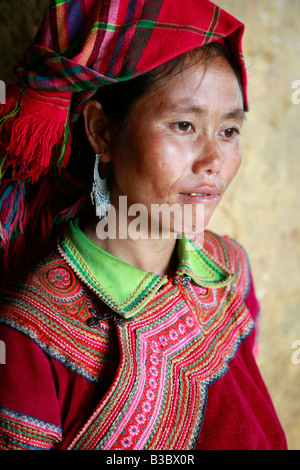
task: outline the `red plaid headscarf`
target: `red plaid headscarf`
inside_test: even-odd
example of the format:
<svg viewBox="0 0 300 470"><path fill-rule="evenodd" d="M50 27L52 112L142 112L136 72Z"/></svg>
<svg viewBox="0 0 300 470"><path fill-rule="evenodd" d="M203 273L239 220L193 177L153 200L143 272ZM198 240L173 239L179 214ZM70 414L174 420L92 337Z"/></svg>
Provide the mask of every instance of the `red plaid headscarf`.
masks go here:
<svg viewBox="0 0 300 470"><path fill-rule="evenodd" d="M241 43L245 25L207 0L118 0L52 0L38 31L34 42L25 55L24 61L17 66L16 71L19 77L18 85L8 86L6 105L0 105L0 227L0 246L6 250L12 241L19 240L26 228L41 215L43 228L46 233L55 218L68 214L43 214L42 199L28 202L26 194L27 187L38 183L53 167L60 170L67 166L70 154L70 143L73 123L80 113L83 102L91 97L99 87L130 79L146 72L188 51L212 42L219 42L231 53L240 69L246 110L247 109L246 74ZM48 187L49 193L56 190ZM75 215L73 210L68 215Z"/></svg>

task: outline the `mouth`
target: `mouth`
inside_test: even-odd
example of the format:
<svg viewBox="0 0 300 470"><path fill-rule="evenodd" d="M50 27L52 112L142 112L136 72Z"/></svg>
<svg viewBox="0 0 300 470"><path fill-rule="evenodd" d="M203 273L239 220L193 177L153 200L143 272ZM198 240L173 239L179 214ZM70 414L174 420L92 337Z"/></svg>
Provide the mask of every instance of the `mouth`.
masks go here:
<svg viewBox="0 0 300 470"><path fill-rule="evenodd" d="M204 187L186 192L182 192L178 194L185 198L190 200L190 202L194 201L195 202L212 202L216 201L219 197L220 193L218 189L215 187Z"/></svg>

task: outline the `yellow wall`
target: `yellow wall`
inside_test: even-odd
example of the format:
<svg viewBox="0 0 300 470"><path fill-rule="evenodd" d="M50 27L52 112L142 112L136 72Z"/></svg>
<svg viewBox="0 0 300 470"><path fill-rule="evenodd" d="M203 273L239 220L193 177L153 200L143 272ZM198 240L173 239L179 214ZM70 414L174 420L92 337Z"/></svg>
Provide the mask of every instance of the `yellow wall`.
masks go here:
<svg viewBox="0 0 300 470"><path fill-rule="evenodd" d="M250 258L261 308L258 362L287 436L290 449L300 449L300 364L292 363L292 354L296 352L292 347L293 342L300 339L300 196L300 105L292 102L293 89L291 84L296 80L300 80L300 2L296 0L221 0L217 3L246 24L244 51L248 68L250 110L243 131L244 160L241 170L210 224L210 228L222 233L228 233L245 246Z"/></svg>
<svg viewBox="0 0 300 470"><path fill-rule="evenodd" d="M300 104L292 103L292 83L300 78L300 0L219 0L218 4L246 23L244 49L248 68L250 109L243 132L244 161L241 169L220 207L215 214L210 224L211 229L231 235L246 247L250 258L262 312L259 341L260 349L258 361L278 413L286 432L290 449L300 449L300 364L292 362L292 354L296 352L292 347L293 342L300 339L300 291L299 287L300 267L299 187L300 177ZM7 83L12 77L11 68L33 36L36 25L48 4L48 0L0 0L0 79Z"/></svg>

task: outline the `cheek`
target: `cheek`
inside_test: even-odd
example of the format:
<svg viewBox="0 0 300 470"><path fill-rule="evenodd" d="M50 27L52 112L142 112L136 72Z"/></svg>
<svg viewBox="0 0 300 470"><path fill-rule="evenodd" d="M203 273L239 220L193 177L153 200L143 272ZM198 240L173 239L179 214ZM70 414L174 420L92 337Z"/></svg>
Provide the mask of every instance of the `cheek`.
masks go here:
<svg viewBox="0 0 300 470"><path fill-rule="evenodd" d="M163 199L168 195L170 188L176 180L178 175L178 156L173 146L164 138L156 132L151 135L145 136L141 139L135 138L134 145L128 145L126 152L128 156L128 166L131 170L131 175L137 178L136 184L140 185L142 191L152 192L154 197ZM128 178L132 177L128 174Z"/></svg>
<svg viewBox="0 0 300 470"><path fill-rule="evenodd" d="M227 185L229 185L232 181L237 173L240 167L242 160L242 152L240 144L235 151L236 152L228 154L226 169L225 173L226 175Z"/></svg>
<svg viewBox="0 0 300 470"><path fill-rule="evenodd" d="M125 195L130 199L131 203L140 202L147 204L150 202L155 202L159 203L167 197L170 185L171 177L170 173L171 169L167 161L163 158L164 152L161 152L161 146L152 144L146 145L145 141L139 143L136 140L134 146L127 142L122 151L115 152L112 163L112 175L113 185L118 193Z"/></svg>

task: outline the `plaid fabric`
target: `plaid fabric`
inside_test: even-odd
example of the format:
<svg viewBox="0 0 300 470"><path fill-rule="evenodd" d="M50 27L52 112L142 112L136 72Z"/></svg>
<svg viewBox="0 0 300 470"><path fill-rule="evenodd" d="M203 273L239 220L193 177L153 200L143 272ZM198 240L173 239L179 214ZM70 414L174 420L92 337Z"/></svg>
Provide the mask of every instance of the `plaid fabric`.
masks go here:
<svg viewBox="0 0 300 470"><path fill-rule="evenodd" d="M241 70L245 102L247 108L246 74L241 45L244 25L208 0L100 0L52 0L32 45L16 68L19 79L18 85L7 88L7 103L0 106L0 246L9 257L8 247L14 242L22 243L20 236L40 217L37 210L40 203L30 200L30 205L26 197L28 187L37 183L54 167L60 170L67 166L70 155L70 142L73 123L79 116L83 102L92 96L99 87L130 79L146 72L188 51L217 40L230 50ZM60 216L49 209L48 215L43 214L43 233L49 232L53 220ZM53 189L48 187L49 193L43 192L45 202ZM75 215L76 209L63 212Z"/></svg>
<svg viewBox="0 0 300 470"><path fill-rule="evenodd" d="M244 25L208 0L188 0L184 2L177 0L102 0L52 0L49 8L37 34L35 43L26 54L24 67L18 67L18 73L21 77L20 83L33 88L74 92L92 90L115 81L126 80L145 72L189 50L226 37L230 37L231 48L240 66L244 67L241 45L241 38Z"/></svg>

